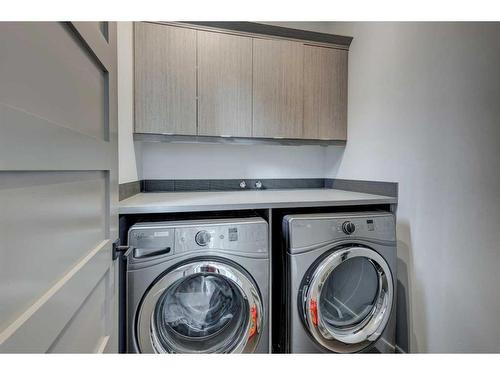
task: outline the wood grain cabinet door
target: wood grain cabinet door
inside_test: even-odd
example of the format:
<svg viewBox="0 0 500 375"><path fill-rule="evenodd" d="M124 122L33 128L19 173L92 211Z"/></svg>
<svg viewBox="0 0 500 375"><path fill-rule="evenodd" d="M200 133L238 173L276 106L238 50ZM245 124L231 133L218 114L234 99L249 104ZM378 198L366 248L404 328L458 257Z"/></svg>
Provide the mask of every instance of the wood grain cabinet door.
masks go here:
<svg viewBox="0 0 500 375"><path fill-rule="evenodd" d="M253 39L253 137L302 138L303 124L303 84L304 52L302 43L282 40Z"/></svg>
<svg viewBox="0 0 500 375"><path fill-rule="evenodd" d="M325 139L346 140L347 132L347 63L348 51L343 50L304 45L304 138L315 139Z"/></svg>
<svg viewBox="0 0 500 375"><path fill-rule="evenodd" d="M252 133L252 38L219 33L198 31L197 39L198 57L198 135L218 136L225 135L243 137L250 137Z"/></svg>
<svg viewBox="0 0 500 375"><path fill-rule="evenodd" d="M196 135L197 128L196 121L196 31L191 29L174 27L150 23L135 23L135 132L142 133L162 133L188 135Z"/></svg>

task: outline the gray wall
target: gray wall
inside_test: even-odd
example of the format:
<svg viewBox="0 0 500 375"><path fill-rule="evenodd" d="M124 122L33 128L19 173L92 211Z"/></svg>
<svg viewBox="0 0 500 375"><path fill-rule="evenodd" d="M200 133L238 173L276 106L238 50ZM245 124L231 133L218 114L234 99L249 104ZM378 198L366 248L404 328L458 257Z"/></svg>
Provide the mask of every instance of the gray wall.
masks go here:
<svg viewBox="0 0 500 375"><path fill-rule="evenodd" d="M142 171L141 175L143 179L164 179L175 178L179 179L242 178L322 178L325 171L326 147L314 146L299 146L251 145L187 144L148 143L141 143L141 149Z"/></svg>
<svg viewBox="0 0 500 375"><path fill-rule="evenodd" d="M339 167L337 154L331 156L333 169L327 172L330 177L396 181L400 183L400 199L397 228L398 234L399 278L402 285L399 310L399 345L413 352L500 352L500 45L500 24L334 23L330 32L354 36L349 58L349 103L348 142Z"/></svg>

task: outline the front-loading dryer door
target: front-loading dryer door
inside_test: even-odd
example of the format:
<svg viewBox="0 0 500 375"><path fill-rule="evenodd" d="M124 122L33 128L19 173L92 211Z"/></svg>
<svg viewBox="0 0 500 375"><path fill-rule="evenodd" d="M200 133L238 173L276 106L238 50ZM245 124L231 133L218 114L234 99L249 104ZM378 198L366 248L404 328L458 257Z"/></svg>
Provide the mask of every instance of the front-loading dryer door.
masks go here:
<svg viewBox="0 0 500 375"><path fill-rule="evenodd" d="M137 319L137 339L140 351L144 353L240 353L253 352L258 343L262 328L263 307L259 291L251 277L241 267L219 260L202 260L198 259L175 267L160 278L149 290L142 301Z"/></svg>
<svg viewBox="0 0 500 375"><path fill-rule="evenodd" d="M349 353L361 351L369 346L380 337L389 319L394 293L392 274L386 260L375 251L365 246L348 246L335 249L327 254L312 266L303 279L298 298L299 312L309 333L316 342L329 351L340 353Z"/></svg>

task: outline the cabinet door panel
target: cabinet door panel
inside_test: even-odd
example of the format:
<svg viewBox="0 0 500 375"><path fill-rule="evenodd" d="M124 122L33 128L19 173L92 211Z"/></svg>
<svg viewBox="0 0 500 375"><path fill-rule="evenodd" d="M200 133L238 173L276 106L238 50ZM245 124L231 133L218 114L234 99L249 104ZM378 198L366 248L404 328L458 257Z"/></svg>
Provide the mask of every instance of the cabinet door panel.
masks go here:
<svg viewBox="0 0 500 375"><path fill-rule="evenodd" d="M347 131L347 51L306 45L304 49L304 138L346 140Z"/></svg>
<svg viewBox="0 0 500 375"><path fill-rule="evenodd" d="M196 30L148 23L135 23L135 131L146 133L167 133L189 135L196 135Z"/></svg>
<svg viewBox="0 0 500 375"><path fill-rule="evenodd" d="M254 39L253 50L253 136L262 137L302 138L303 122L303 47L302 43L279 40Z"/></svg>
<svg viewBox="0 0 500 375"><path fill-rule="evenodd" d="M252 38L236 36L220 33L198 31L198 134L214 136L227 135L243 137L250 137L252 126Z"/></svg>

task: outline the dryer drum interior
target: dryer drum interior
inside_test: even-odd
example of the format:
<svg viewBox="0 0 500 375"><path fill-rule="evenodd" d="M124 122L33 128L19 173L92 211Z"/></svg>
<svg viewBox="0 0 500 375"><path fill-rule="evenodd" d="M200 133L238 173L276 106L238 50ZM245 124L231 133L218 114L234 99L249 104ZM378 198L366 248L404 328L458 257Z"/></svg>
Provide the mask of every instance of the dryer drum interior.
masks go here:
<svg viewBox="0 0 500 375"><path fill-rule="evenodd" d="M222 262L206 260L198 260L178 267L166 273L151 289L145 297L138 316L138 341L142 352L173 353L214 353L251 352L257 344L261 329L263 308L259 292L255 284L245 272Z"/></svg>
<svg viewBox="0 0 500 375"><path fill-rule="evenodd" d="M330 253L312 267L304 279L302 288L299 293L299 310L306 328L315 341L328 350L342 353L355 352L365 349L378 339L382 333L390 317L393 295L393 282L389 266L382 256L368 247L357 246L343 248Z"/></svg>

